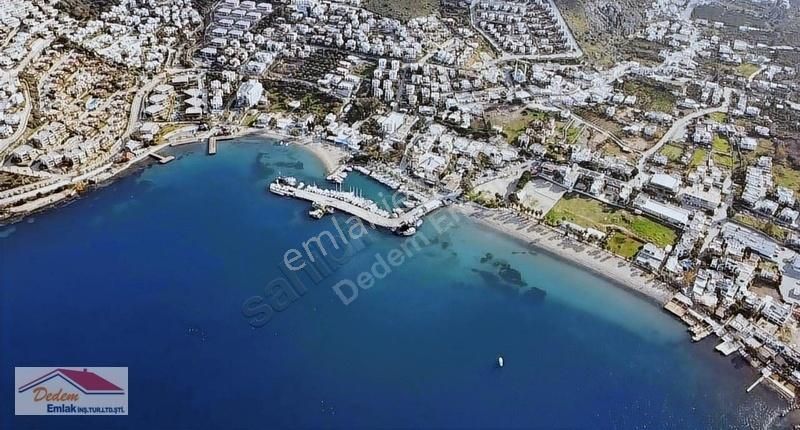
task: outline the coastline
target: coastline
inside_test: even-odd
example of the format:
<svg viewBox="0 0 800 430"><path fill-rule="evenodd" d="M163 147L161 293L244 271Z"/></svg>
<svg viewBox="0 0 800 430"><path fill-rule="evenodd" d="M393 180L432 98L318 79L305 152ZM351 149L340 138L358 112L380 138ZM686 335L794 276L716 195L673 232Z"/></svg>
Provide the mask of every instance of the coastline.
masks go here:
<svg viewBox="0 0 800 430"><path fill-rule="evenodd" d="M646 272L633 266L630 262L612 254L607 251L565 236L561 233L551 228L520 216L509 210L487 209L470 203L451 206L463 215L483 226L521 242L525 245L545 252L595 274L609 281L613 284L639 294L661 307L670 299L672 293L666 286L655 280Z"/></svg>
<svg viewBox="0 0 800 430"><path fill-rule="evenodd" d="M151 154L174 147L199 144L203 142L206 136L194 136L190 138L165 142L149 148L129 161L119 166L112 165L96 174L84 179L91 181L87 189L83 192L76 192L71 189L32 200L20 206L24 210L10 210L10 215L4 218L0 216L0 227L10 226L32 215L68 204L94 189L104 187L113 183L117 180L136 172L141 168L146 168L156 164L147 160ZM285 140L308 151L323 164L326 175L336 170L349 155L346 150L309 139L301 139L297 137L259 129L247 128L225 137L233 139L251 136L261 137L277 140ZM69 183L63 186L72 185L72 177Z"/></svg>
<svg viewBox="0 0 800 430"><path fill-rule="evenodd" d="M256 136L277 140L284 140L291 144L307 149L310 152L322 163L325 169L325 176L336 170L341 164L343 160L349 157L349 154L342 148L322 142L308 137L304 138L284 134L264 129L252 128L246 128L232 135L233 138Z"/></svg>

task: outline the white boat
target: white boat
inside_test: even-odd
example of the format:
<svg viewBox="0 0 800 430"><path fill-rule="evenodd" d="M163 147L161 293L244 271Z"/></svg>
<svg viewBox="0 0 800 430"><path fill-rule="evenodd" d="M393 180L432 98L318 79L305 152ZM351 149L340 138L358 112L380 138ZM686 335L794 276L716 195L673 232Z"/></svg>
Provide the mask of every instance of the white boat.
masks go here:
<svg viewBox="0 0 800 430"><path fill-rule="evenodd" d="M498 356L497 362L499 367L502 368L504 365L504 360L502 356Z"/></svg>
<svg viewBox="0 0 800 430"><path fill-rule="evenodd" d="M309 216L315 219L321 219L325 214L325 210L321 208L317 208L310 211L309 212Z"/></svg>
<svg viewBox="0 0 800 430"><path fill-rule="evenodd" d="M416 232L416 228L412 227L410 227L403 230L401 230L400 234L403 236L411 236L415 234Z"/></svg>

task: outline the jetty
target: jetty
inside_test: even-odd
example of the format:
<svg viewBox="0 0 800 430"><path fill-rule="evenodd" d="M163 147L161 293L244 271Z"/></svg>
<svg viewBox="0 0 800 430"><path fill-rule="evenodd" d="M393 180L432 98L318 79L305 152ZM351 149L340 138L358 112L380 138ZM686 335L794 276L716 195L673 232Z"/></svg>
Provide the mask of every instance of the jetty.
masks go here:
<svg viewBox="0 0 800 430"><path fill-rule="evenodd" d="M269 185L269 190L275 194L297 198L324 207L333 208L340 211L360 218L370 224L392 230L401 229L418 225L423 217L441 207L445 204L443 199L433 198L405 212L390 212L378 207L376 203L368 199L361 197L350 191L340 191L320 188L313 185L307 185L297 182L295 178L280 178L275 182Z"/></svg>
<svg viewBox="0 0 800 430"><path fill-rule="evenodd" d="M173 155L165 156L159 154L155 152L154 152L150 154L150 156L156 159L161 164L166 164L174 160L175 158Z"/></svg>
<svg viewBox="0 0 800 430"><path fill-rule="evenodd" d="M770 376L772 372L770 370L766 369L762 369L761 372L761 376L751 385L746 389L746 392L751 392L757 385Z"/></svg>
<svg viewBox="0 0 800 430"><path fill-rule="evenodd" d="M339 184L343 183L346 178L348 174L348 170L349 168L345 165L341 165L335 169L330 175L328 175L326 179L329 181Z"/></svg>
<svg viewBox="0 0 800 430"><path fill-rule="evenodd" d="M217 152L217 138L214 136L208 138L208 150L207 148L208 155L215 155Z"/></svg>

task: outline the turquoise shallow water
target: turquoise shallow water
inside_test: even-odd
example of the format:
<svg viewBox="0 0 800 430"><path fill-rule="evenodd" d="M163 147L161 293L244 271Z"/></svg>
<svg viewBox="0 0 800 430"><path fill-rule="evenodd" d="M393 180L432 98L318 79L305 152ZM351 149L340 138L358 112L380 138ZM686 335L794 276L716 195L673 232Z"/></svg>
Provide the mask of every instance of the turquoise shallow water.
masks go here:
<svg viewBox="0 0 800 430"><path fill-rule="evenodd" d="M0 229L0 382L0 404L12 405L13 366L129 366L130 379L129 417L15 417L4 407L0 428L100 428L211 429L415 427L626 428L655 429L761 428L764 423L781 427L776 417L784 404L763 386L744 394L757 375L740 361L715 354L713 340L692 345L682 325L652 304L589 273L460 218L439 234L433 218L424 224L418 237L429 239L418 249L407 244L407 259L346 306L330 287L365 271L403 245L405 239L370 230L363 246L329 264L321 279L302 278L306 292L253 328L254 315L242 306L253 296L263 297L270 281L287 277L279 268L285 252L326 231L336 231L332 216L316 222L307 217L308 204L271 195L264 188L279 172L321 182L321 164L300 149L247 140L221 145L217 156L207 157L201 147L181 148L173 164L148 168L63 207ZM365 194L384 191L381 186L364 179ZM436 215L443 225L456 214L444 211ZM499 353L506 359L502 371L494 365ZM335 215L337 224L348 225L346 216Z"/></svg>

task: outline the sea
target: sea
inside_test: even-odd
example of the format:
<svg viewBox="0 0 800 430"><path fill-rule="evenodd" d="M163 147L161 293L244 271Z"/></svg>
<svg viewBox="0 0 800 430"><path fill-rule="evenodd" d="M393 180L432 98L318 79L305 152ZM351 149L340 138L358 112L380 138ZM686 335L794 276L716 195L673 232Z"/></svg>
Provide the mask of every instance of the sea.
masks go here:
<svg viewBox="0 0 800 430"><path fill-rule="evenodd" d="M221 143L217 154L209 157L200 144L171 149L177 160L167 165L149 165L72 202L0 228L0 429L145 429L412 428L739 429L785 428L785 401L763 384L746 394L745 390L759 375L740 358L715 353L716 338L692 344L685 326L650 300L548 254L481 226L448 207L433 214L412 238L398 237L337 213L315 221L308 216L310 204L269 193L265 187L278 176L290 176L326 187L322 163L302 147L280 146L262 138L249 137ZM74 367L125 366L129 374L128 416L15 416L14 409L14 366ZM342 184L374 199L383 200L392 191L366 177L354 175ZM287 272L287 260L304 271Z"/></svg>

